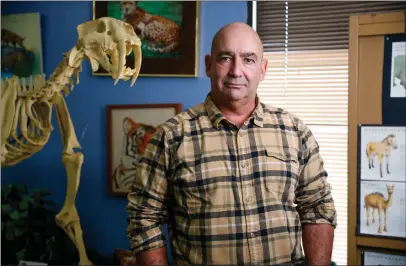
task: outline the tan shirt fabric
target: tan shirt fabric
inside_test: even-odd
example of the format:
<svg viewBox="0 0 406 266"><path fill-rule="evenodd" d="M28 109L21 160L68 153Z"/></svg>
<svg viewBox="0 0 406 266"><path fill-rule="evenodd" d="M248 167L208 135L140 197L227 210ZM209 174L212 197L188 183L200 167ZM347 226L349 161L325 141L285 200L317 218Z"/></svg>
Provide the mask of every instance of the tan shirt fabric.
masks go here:
<svg viewBox="0 0 406 266"><path fill-rule="evenodd" d="M161 126L148 145L144 154L137 167L132 191L128 196L128 227L127 232L134 253L164 246L163 224L168 222L174 260L178 265L255 265L291 263L299 263L303 261L303 254L301 246L301 226L305 223L327 223L336 228L336 212L329 185L326 180L327 176L316 140L303 122L288 112L260 103L251 117L242 127L237 128L224 117L208 96L206 101L181 113Z"/></svg>

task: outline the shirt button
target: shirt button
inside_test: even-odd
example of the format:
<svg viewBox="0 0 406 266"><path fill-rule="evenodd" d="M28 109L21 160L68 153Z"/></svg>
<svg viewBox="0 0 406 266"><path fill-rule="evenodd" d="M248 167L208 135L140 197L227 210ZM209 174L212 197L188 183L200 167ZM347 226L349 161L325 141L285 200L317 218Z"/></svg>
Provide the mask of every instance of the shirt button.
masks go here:
<svg viewBox="0 0 406 266"><path fill-rule="evenodd" d="M250 237L254 238L256 235L253 231L251 234L250 232Z"/></svg>
<svg viewBox="0 0 406 266"><path fill-rule="evenodd" d="M246 199L246 202L250 202L251 198L249 195Z"/></svg>
<svg viewBox="0 0 406 266"><path fill-rule="evenodd" d="M245 168L246 166L245 162L244 164L243 162L241 165L242 168Z"/></svg>

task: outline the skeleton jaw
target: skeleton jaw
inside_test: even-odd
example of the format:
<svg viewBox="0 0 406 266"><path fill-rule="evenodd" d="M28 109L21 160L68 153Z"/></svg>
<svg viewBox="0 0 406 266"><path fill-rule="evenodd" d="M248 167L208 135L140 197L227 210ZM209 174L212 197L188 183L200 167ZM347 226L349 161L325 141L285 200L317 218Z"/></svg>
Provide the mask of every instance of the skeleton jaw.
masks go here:
<svg viewBox="0 0 406 266"><path fill-rule="evenodd" d="M115 80L115 85L119 79L128 80L132 78L131 87L134 84L139 74L141 63L141 42L130 25L121 21L110 18L99 18L101 19L91 21L78 26L79 40L77 49L83 51L85 56L89 61L93 71L97 71L100 66L110 74ZM134 69L125 66L126 64L126 58L132 51L134 52Z"/></svg>
<svg viewBox="0 0 406 266"><path fill-rule="evenodd" d="M112 43L108 46L96 43L90 46L84 48L84 52L90 63L93 71L97 71L100 66L105 70L110 73L115 81L115 85L119 79L126 80L132 79L131 87L134 84L139 72L138 66L136 64L136 57L134 63L134 69L125 66L126 61L125 58L133 51L135 56L139 55L140 46L133 41L120 41L117 43Z"/></svg>

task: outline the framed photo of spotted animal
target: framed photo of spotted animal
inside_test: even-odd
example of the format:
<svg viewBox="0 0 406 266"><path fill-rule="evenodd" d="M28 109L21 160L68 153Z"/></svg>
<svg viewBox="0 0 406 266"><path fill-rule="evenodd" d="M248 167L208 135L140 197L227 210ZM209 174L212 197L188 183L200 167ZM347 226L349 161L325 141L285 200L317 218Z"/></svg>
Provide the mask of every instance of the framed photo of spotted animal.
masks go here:
<svg viewBox="0 0 406 266"><path fill-rule="evenodd" d="M358 127L358 159L357 201L357 235L363 235L395 239L406 239L406 194L405 196L406 187L406 126L375 125L371 124L363 124Z"/></svg>
<svg viewBox="0 0 406 266"><path fill-rule="evenodd" d="M200 1L93 1L93 19L104 17L112 17L126 22L132 25L137 36L141 39L142 45L142 63L139 76L164 77L196 77L198 74L198 39L199 35L198 26ZM134 62L133 51L126 58L126 67L134 69ZM93 72L93 75L102 76L107 75L107 72L101 68L97 71Z"/></svg>
<svg viewBox="0 0 406 266"><path fill-rule="evenodd" d="M171 104L143 104L121 105L107 105L107 124L108 176L108 187L110 194L118 196L126 196L131 189L132 182L134 179L136 166L149 141L155 132L158 126L182 111L182 104L177 103Z"/></svg>

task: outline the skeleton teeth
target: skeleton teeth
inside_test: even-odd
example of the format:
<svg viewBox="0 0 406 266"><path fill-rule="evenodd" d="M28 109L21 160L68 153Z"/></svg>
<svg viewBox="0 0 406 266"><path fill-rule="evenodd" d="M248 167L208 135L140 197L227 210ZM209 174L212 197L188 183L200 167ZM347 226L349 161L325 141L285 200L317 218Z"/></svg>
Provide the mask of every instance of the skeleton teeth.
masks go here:
<svg viewBox="0 0 406 266"><path fill-rule="evenodd" d="M127 44L126 47L126 54L127 56L130 55L130 54L132 50L132 45L131 44Z"/></svg>
<svg viewBox="0 0 406 266"><path fill-rule="evenodd" d="M126 49L126 45L124 40L120 40L118 43L117 48L115 55L117 55L118 63L117 67L118 67L115 79L114 85L116 85L119 79L123 74L123 69L125 69L125 63Z"/></svg>

